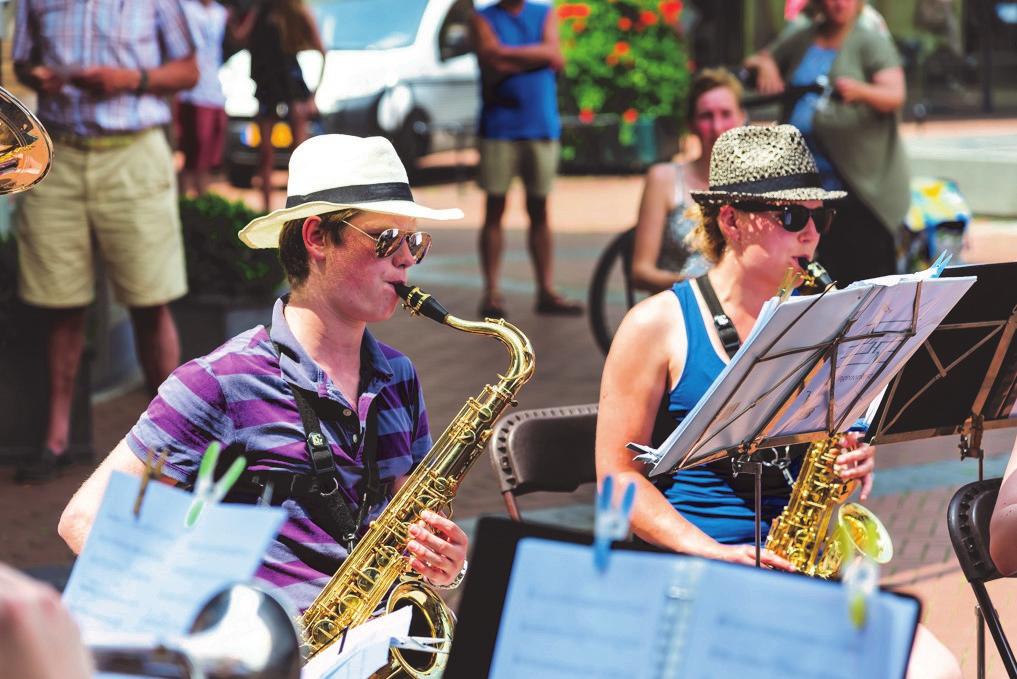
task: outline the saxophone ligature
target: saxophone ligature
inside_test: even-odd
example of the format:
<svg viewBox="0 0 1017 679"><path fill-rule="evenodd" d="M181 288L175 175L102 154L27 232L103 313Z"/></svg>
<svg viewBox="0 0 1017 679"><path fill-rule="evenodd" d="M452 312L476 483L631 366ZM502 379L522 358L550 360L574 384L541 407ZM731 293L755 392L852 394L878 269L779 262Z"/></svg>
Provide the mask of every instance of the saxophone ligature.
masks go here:
<svg viewBox="0 0 1017 679"><path fill-rule="evenodd" d="M345 630L367 621L384 600L388 613L408 605L414 608L411 634L443 639L436 644L434 655L392 649L389 664L371 676L375 679L406 677L421 679L439 676L444 669L455 619L436 592L409 571L406 545L410 539L408 531L424 510L441 511L449 507L463 478L486 444L496 419L509 405L515 405L516 394L534 373L534 356L530 341L519 329L504 320L467 321L451 315L437 300L415 287L396 285L396 290L411 315L421 314L441 324L467 333L493 336L506 346L510 359L508 368L495 385L486 385L478 396L469 399L368 530L301 618L304 657L311 658L339 639Z"/></svg>

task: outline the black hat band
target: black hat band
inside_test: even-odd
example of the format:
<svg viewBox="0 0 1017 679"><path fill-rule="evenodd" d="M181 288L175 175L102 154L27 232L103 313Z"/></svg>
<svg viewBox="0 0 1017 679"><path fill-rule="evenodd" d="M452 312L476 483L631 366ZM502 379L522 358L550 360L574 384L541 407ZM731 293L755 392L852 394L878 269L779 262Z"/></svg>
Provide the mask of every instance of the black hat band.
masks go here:
<svg viewBox="0 0 1017 679"><path fill-rule="evenodd" d="M741 193L767 193L785 190L813 188L823 189L818 173L802 173L776 177L772 177L755 180L715 186L710 186L709 191L714 192Z"/></svg>
<svg viewBox="0 0 1017 679"><path fill-rule="evenodd" d="M306 203L320 201L342 204L354 204L397 200L413 202L413 197L408 183L402 182L390 182L371 184L346 186L327 189L302 195L288 196L286 202L286 207L290 208Z"/></svg>

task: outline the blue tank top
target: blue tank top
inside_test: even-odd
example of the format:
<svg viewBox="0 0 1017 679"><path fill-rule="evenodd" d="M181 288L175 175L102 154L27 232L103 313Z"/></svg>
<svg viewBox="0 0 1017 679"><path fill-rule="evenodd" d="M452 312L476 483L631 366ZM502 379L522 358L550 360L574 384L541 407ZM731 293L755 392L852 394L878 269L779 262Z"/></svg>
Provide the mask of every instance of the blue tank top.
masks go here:
<svg viewBox="0 0 1017 679"><path fill-rule="evenodd" d="M714 539L725 544L740 544L754 540L753 477L749 473L733 477L730 462L725 459L695 468L679 471L658 486L669 501L684 517ZM678 299L683 315L687 340L687 351L684 369L678 382L668 395L667 410L676 423L681 422L699 401L725 366L726 360L719 355L713 345L690 280L674 284L672 290ZM770 524L788 502L790 488L780 471L772 467L764 467L761 529L764 540ZM790 470L795 476L801 463L797 459Z"/></svg>
<svg viewBox="0 0 1017 679"><path fill-rule="evenodd" d="M549 67L507 76L485 74L482 84L482 105L479 134L482 138L512 140L535 139L557 140L560 136L560 121L558 111L555 74ZM497 4L481 10L480 15L489 23L498 39L504 46L523 46L542 42L545 22L551 6L524 2L519 14L510 13Z"/></svg>

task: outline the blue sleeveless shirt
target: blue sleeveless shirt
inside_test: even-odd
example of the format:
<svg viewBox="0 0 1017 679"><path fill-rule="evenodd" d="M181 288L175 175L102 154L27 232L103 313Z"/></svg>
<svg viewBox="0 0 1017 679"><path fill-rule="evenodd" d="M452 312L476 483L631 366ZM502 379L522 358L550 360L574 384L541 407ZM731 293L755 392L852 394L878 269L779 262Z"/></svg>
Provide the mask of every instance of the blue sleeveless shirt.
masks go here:
<svg viewBox="0 0 1017 679"><path fill-rule="evenodd" d="M740 544L754 541L754 482L751 474L742 474L734 478L729 460L723 459L706 465L678 472L657 485L676 510L713 539L725 544ZM687 351L684 369L678 382L668 395L667 409L676 424L681 422L699 401L727 363L713 346L690 280L675 283L672 290L678 299L683 315L687 340ZM761 532L764 540L770 524L787 503L791 490L781 472L775 468L765 466L763 476L762 518ZM796 476L801 461L796 459L789 471Z"/></svg>
<svg viewBox="0 0 1017 679"><path fill-rule="evenodd" d="M512 140L545 139L556 140L560 137L560 123L557 101L555 73L547 66L536 70L510 75L506 77L486 73L482 85L482 105L479 134L482 138ZM506 46L523 46L542 42L547 14L552 8L547 5L524 2L519 14L510 13L497 4L481 10L480 15L492 28L500 43Z"/></svg>

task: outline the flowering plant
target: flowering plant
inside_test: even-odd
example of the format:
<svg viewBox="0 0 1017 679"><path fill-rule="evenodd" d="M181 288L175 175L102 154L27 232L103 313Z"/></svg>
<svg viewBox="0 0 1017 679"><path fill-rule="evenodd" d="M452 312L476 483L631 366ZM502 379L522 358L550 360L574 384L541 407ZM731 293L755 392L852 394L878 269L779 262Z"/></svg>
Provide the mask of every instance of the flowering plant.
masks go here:
<svg viewBox="0 0 1017 679"><path fill-rule="evenodd" d="M678 20L683 6L679 0L556 0L561 45L565 61L564 77L559 86L559 108L564 115L576 115L581 123L591 123L603 113L619 117L619 139L624 144L632 144L634 124L641 118L669 118L676 122L681 113L681 103L688 91L690 76L685 46L678 32Z"/></svg>

